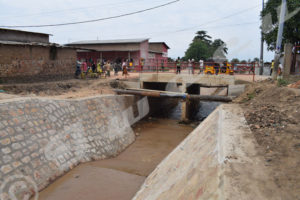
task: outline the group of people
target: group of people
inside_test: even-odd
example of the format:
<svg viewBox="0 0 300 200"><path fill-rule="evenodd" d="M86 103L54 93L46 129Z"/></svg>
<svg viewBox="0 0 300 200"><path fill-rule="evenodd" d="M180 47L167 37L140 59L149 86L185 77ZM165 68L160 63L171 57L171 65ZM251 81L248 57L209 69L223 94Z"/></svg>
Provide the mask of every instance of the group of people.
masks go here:
<svg viewBox="0 0 300 200"><path fill-rule="evenodd" d="M188 67L187 67L189 75L190 74L194 74L194 70L195 60L193 59L189 59L188 62ZM181 72L181 68L182 62L179 57L176 61L176 74L180 74ZM204 69L204 62L205 61L201 60L199 62L199 69L200 67L199 75Z"/></svg>
<svg viewBox="0 0 300 200"><path fill-rule="evenodd" d="M122 71L122 74L126 79L129 74L128 73L128 69L132 66L131 61L127 60L120 60L113 62L112 61L103 59L104 60L99 60L96 64L90 57L89 61L88 59L84 59L84 61L80 62L81 61L77 61L75 76L77 77L81 74L86 74L84 75L93 74L104 75L105 77L109 77L111 76L111 72L114 72L114 76L118 76L119 71Z"/></svg>
<svg viewBox="0 0 300 200"><path fill-rule="evenodd" d="M273 59L271 63L270 76L272 76L275 66L275 62ZM278 66L278 75L281 75L282 73L283 67L281 63L279 61Z"/></svg>

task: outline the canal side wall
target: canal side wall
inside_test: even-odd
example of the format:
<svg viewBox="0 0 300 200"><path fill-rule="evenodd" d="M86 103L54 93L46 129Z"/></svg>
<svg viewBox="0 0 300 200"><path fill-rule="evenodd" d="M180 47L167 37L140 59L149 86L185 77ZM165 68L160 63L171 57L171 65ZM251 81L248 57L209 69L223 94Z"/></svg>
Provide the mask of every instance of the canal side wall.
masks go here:
<svg viewBox="0 0 300 200"><path fill-rule="evenodd" d="M144 107L144 111L147 112L147 101L139 101L137 104L134 96L100 96L96 97L76 100L56 100L37 98L25 98L21 99L0 101L0 188L1 200L8 196L8 191L18 188L15 184L19 183L21 179L26 182L26 190L35 193L44 188L50 183L73 168L80 163L94 160L98 160L116 156L135 140L135 135L130 125L142 118L139 112Z"/></svg>
<svg viewBox="0 0 300 200"><path fill-rule="evenodd" d="M236 200L253 199L279 199L278 191L271 190L276 187L268 175L263 158L259 156L257 149L257 145L244 117L242 109L236 105L227 105L220 106L202 123L170 154L158 166L147 178L140 190L132 200L170 200L201 199L205 200L210 199L232 199Z"/></svg>

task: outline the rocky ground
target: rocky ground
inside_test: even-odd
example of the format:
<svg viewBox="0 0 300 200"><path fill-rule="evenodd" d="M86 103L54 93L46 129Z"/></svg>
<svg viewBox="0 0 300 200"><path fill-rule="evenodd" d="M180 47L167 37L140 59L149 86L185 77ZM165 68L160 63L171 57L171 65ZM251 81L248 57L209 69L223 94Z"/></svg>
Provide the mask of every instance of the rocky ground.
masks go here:
<svg viewBox="0 0 300 200"><path fill-rule="evenodd" d="M271 175L282 195L282 199L287 200L291 200L300 199L300 91L294 84L293 88L285 87L280 87L275 83L271 81L265 81L249 85L245 93L236 100L244 109L246 119L260 147L259 151L265 159L265 164L268 168Z"/></svg>

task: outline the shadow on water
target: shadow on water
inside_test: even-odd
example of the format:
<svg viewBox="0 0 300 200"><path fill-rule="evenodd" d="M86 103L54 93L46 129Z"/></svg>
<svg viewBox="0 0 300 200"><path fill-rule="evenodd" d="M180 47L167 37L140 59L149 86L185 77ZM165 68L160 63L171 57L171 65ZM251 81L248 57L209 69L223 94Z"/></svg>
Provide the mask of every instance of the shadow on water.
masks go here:
<svg viewBox="0 0 300 200"><path fill-rule="evenodd" d="M150 105L152 109L150 116L156 118L164 118L176 120L181 120L182 107L182 103L180 100L168 99L163 100L151 99L150 101ZM217 102L206 102L202 101L204 102L195 102L191 105L190 112L190 120L192 121L196 121L200 122L206 119L218 106L222 104L223 103Z"/></svg>
<svg viewBox="0 0 300 200"><path fill-rule="evenodd" d="M199 103L194 110L193 114L192 112L191 115L191 120L196 121L202 121L206 119L218 106L222 104L223 103L217 102L199 102Z"/></svg>

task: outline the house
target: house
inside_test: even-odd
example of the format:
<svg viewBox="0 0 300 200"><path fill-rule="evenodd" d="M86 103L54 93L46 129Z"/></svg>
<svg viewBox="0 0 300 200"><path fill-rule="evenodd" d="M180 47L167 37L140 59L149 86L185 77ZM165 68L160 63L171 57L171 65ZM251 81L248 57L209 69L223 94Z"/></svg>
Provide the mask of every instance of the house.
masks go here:
<svg viewBox="0 0 300 200"><path fill-rule="evenodd" d="M0 29L0 82L29 82L53 80L57 80L73 78L76 67L76 49L59 45L54 43L49 43L49 38L50 34L8 29Z"/></svg>
<svg viewBox="0 0 300 200"><path fill-rule="evenodd" d="M149 45L149 59L163 60L167 60L168 56L168 50L170 49L168 45L164 42L150 42Z"/></svg>
<svg viewBox="0 0 300 200"><path fill-rule="evenodd" d="M151 59L156 59L163 60L167 61L168 53L169 48L166 43L162 42L149 43L149 39L145 38L139 39L130 39L108 40L98 40L82 41L66 44L66 46L70 46L78 48L77 55L78 60L92 60L93 62L97 62L101 60L109 60L115 62L120 62L128 59L132 61L135 67L136 66L140 65L142 59L146 60Z"/></svg>

